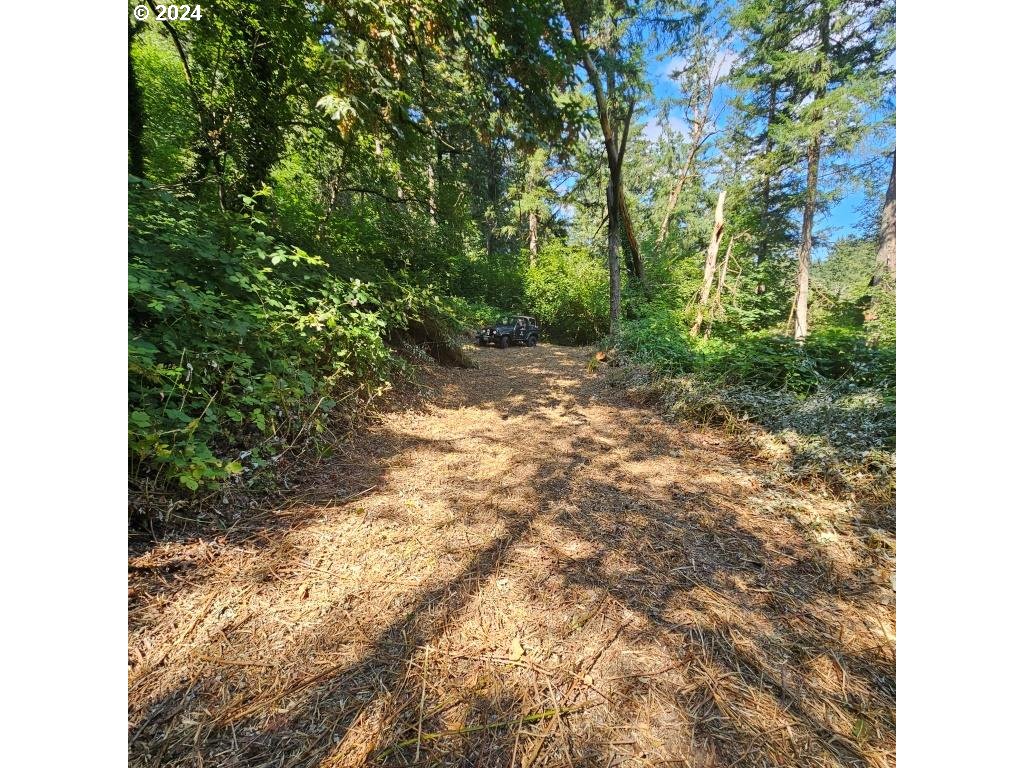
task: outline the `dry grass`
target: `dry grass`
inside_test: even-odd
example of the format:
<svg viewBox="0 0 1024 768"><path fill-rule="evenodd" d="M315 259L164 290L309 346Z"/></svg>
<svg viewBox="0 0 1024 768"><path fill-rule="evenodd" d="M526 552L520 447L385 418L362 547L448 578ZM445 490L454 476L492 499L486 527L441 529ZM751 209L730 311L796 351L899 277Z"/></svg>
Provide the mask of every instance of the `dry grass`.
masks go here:
<svg viewBox="0 0 1024 768"><path fill-rule="evenodd" d="M232 531L132 548L129 569L129 737L132 766L588 765L629 766L893 765L895 758L895 541L891 532L868 527L862 509L801 487L781 483L734 438L714 429L689 431L628 403L605 385L603 369L587 373L587 351L545 347L475 351L479 371L433 371L425 401L391 413L350 445L286 505L249 517Z"/></svg>

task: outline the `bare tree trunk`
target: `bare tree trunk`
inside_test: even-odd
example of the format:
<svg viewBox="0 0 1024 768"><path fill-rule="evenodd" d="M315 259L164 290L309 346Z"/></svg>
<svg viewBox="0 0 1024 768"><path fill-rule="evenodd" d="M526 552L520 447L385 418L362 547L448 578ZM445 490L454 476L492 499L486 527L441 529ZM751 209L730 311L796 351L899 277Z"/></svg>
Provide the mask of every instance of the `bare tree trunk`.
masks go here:
<svg viewBox="0 0 1024 768"><path fill-rule="evenodd" d="M536 266L538 251L538 215L536 210L530 210L528 214L529 241L530 265L532 267Z"/></svg>
<svg viewBox="0 0 1024 768"><path fill-rule="evenodd" d="M896 158L894 152L889 184L882 213L880 230L879 249L877 254L875 274L872 281L872 285L878 284L885 275L895 275L896 269L896 197L895 188L896 180L895 176Z"/></svg>
<svg viewBox="0 0 1024 768"><path fill-rule="evenodd" d="M794 303L795 324L794 329L794 337L801 345L809 332L808 312L811 262L813 243L813 226L818 188L818 176L821 148L821 134L816 134L812 137L808 150L807 186L801 233L801 240L798 258L797 288ZM827 59L829 55L830 41L830 13L827 4L820 4L819 9L819 45L822 58ZM815 102L819 104L826 94L823 86L815 94ZM814 108L820 118L820 108L815 104Z"/></svg>
<svg viewBox="0 0 1024 768"><path fill-rule="evenodd" d="M715 213L713 229L706 255L702 285L698 302L696 318L690 332L692 336L698 335L703 324L704 312L709 300L711 288L715 278L718 252L724 229L724 208L727 191L723 190L719 195Z"/></svg>
<svg viewBox="0 0 1024 768"><path fill-rule="evenodd" d="M582 61L595 96L599 121L602 129L609 169L609 182L606 192L606 200L608 211L608 257L610 296L610 332L613 337L618 333L621 310L621 292L619 258L619 199L621 184L621 162L633 107L631 102L624 127L621 145L617 140L600 74L590 54L580 26L566 8L566 15L574 38L582 53ZM608 72L608 96L614 92L614 73Z"/></svg>
<svg viewBox="0 0 1024 768"><path fill-rule="evenodd" d="M613 182L609 181L606 193L608 212L608 263L610 283L610 334L614 338L618 332L621 312L621 296L619 250L619 226L618 207L616 203L617 194Z"/></svg>
<svg viewBox="0 0 1024 768"><path fill-rule="evenodd" d="M820 157L820 137L815 136L811 141L808 153L807 187L801 234L801 241L798 258L798 266L797 287L795 301L795 325L794 338L801 343L809 333L808 314L809 286L813 237L813 224L816 206L818 168Z"/></svg>
<svg viewBox="0 0 1024 768"><path fill-rule="evenodd" d="M773 82L770 89L768 111L765 132L765 142L764 155L769 157L774 147L770 132L775 120L778 85ZM768 222L771 208L771 186L772 176L767 170L764 175L762 193L762 213L764 222ZM767 238L762 238L758 251L754 254L754 266L757 266L768 257L768 242Z"/></svg>

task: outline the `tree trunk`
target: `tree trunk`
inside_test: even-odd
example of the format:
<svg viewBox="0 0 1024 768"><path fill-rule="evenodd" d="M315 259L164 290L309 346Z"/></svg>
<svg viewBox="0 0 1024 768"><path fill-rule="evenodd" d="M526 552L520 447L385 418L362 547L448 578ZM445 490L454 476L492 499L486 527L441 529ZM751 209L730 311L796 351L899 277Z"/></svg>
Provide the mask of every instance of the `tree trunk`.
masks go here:
<svg viewBox="0 0 1024 768"><path fill-rule="evenodd" d="M606 198L608 210L608 262L610 285L610 334L614 338L618 332L621 312L621 294L619 252L619 226L618 207L616 203L617 196L613 182L610 181L606 191Z"/></svg>
<svg viewBox="0 0 1024 768"><path fill-rule="evenodd" d="M703 324L705 310L710 296L710 292L716 275L717 256L724 229L724 208L727 191L723 190L719 195L715 213L713 228L706 255L702 285L697 306L696 318L690 332L692 336L698 335Z"/></svg>
<svg viewBox="0 0 1024 768"><path fill-rule="evenodd" d="M489 137L487 148L487 180L486 185L488 205L488 212L485 217L487 229L486 244L486 252L489 257L493 256L495 244L495 222L497 197L497 175L493 137Z"/></svg>
<svg viewBox="0 0 1024 768"><path fill-rule="evenodd" d="M807 186L801 233L801 241L798 258L798 266L797 287L795 301L795 327L794 338L801 343L809 333L808 316L809 284L813 239L813 226L816 204L818 171L820 156L820 137L816 136L811 140L808 156Z"/></svg>
<svg viewBox="0 0 1024 768"><path fill-rule="evenodd" d="M145 165L142 138L144 126L143 94L137 80L134 68L132 53L132 40L142 26L134 27L129 21L128 72L128 125L129 173L139 178L145 178Z"/></svg>
<svg viewBox="0 0 1024 768"><path fill-rule="evenodd" d="M798 259L797 289L794 301L794 312L795 316L794 337L801 345L809 332L808 310L809 298L809 286L813 240L813 226L818 188L818 176L821 148L821 135L817 133L812 137L808 150L807 188L801 232L801 241ZM823 3L819 8L819 43L821 60L827 60L830 54L830 13L827 5ZM815 94L814 117L821 117L819 104L826 95L823 85Z"/></svg>
<svg viewBox="0 0 1024 768"><path fill-rule="evenodd" d="M538 246L538 215L536 210L530 210L528 214L529 240L530 266L535 267L537 262Z"/></svg>
<svg viewBox="0 0 1024 768"><path fill-rule="evenodd" d="M774 147L770 132L775 120L778 85L773 82L770 88L768 110L765 133L765 143L764 154L766 158L770 157ZM767 169L764 175L762 194L762 207L763 223L768 224L771 207L771 187L772 175ZM757 266L768 257L769 243L767 237L762 237L759 247L754 256L754 266Z"/></svg>
<svg viewBox="0 0 1024 768"><path fill-rule="evenodd" d="M725 313L722 303L722 296L728 268L730 262L734 241L731 236L725 256L718 271L718 279L716 287L714 299L712 301L707 325L704 332L704 337L709 338L713 324L720 311L723 317Z"/></svg>
<svg viewBox="0 0 1024 768"><path fill-rule="evenodd" d="M872 281L872 285L876 285L887 275L895 275L896 269L896 198L895 187L896 181L895 174L896 158L894 152L889 184L882 213L880 229L879 248L877 255L875 274Z"/></svg>
<svg viewBox="0 0 1024 768"><path fill-rule="evenodd" d="M618 209L626 239L626 243L630 253L630 272L639 282L642 288L646 294L646 282L643 263L638 243L626 203L620 177L618 189Z"/></svg>
<svg viewBox="0 0 1024 768"><path fill-rule="evenodd" d="M581 49L582 61L595 96L599 121L602 129L609 169L609 182L606 192L606 202L608 210L608 252L610 283L610 331L613 338L617 333L620 319L621 295L619 260L619 220L621 185L621 164L634 105L631 101L624 124L622 139L620 143L612 122L605 89L602 84L600 74L590 54L579 24L566 7L566 14L574 40ZM608 96L614 93L615 84L614 73L610 70L607 74Z"/></svg>

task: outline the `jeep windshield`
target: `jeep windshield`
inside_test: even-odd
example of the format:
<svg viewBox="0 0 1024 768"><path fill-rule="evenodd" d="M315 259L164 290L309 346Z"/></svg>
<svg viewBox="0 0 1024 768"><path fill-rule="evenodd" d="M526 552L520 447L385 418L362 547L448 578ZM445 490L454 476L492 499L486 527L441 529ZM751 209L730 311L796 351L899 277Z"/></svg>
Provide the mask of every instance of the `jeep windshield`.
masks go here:
<svg viewBox="0 0 1024 768"><path fill-rule="evenodd" d="M515 321L514 318L508 317L502 317L495 321L494 326L504 326L513 325Z"/></svg>

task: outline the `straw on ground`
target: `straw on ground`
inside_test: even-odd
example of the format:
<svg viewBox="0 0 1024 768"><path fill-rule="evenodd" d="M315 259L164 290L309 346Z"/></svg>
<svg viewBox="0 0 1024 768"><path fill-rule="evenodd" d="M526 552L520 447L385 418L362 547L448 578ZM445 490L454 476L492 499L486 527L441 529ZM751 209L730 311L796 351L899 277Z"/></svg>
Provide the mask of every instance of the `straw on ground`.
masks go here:
<svg viewBox="0 0 1024 768"><path fill-rule="evenodd" d="M606 384L602 367L587 366L593 351L541 347L478 350L479 370L430 372L432 396L400 406L326 463L311 481L278 508L247 514L227 533L176 537L133 549L130 564L129 719L132 766L586 765L603 766L687 765L691 766L894 765L895 756L895 543L892 513L784 482L750 447L721 432L669 423Z"/></svg>

